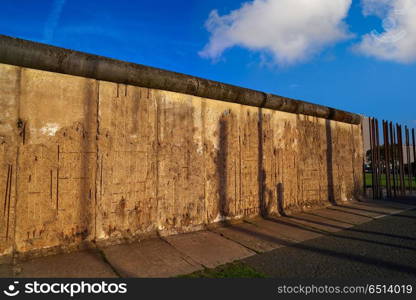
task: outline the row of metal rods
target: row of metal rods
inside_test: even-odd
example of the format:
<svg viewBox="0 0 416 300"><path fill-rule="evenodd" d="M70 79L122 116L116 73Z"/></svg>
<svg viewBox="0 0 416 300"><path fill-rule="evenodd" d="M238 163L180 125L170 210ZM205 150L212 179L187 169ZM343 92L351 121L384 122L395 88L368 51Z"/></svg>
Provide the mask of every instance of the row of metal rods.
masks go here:
<svg viewBox="0 0 416 300"><path fill-rule="evenodd" d="M386 121L382 121L383 139L383 145L380 144L379 123L377 119L373 118L369 118L371 161L372 190L374 199L382 199L385 190L387 198L406 196L407 192L412 193L416 188L416 178L415 171L412 166L412 158L411 154L413 149L413 162L416 158L415 129L410 130L406 125L404 133L405 139L403 143L403 129L401 125ZM406 157L406 165L404 161ZM383 178L384 174L385 180Z"/></svg>

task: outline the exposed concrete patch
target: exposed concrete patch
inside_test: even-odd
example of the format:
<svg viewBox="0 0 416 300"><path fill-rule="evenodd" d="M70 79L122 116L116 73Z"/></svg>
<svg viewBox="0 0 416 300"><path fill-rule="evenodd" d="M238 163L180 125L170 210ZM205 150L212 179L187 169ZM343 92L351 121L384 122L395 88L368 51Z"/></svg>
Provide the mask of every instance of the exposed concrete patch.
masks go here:
<svg viewBox="0 0 416 300"><path fill-rule="evenodd" d="M165 241L157 238L130 244L118 245L113 246L102 249L108 262L113 266L122 277L170 277L182 274L195 272L204 268L200 265L195 263L192 259L181 253Z"/></svg>
<svg viewBox="0 0 416 300"><path fill-rule="evenodd" d="M204 266L210 268L250 256L256 253L236 243L224 238L217 234L207 231L199 231L185 234L167 237L166 240L178 250Z"/></svg>
<svg viewBox="0 0 416 300"><path fill-rule="evenodd" d="M98 252L93 250L87 250L89 251L76 252L45 257L19 263L15 268L16 272L15 277L20 277L27 278L31 277L40 278L71 278L82 277L101 278L118 277L103 260Z"/></svg>

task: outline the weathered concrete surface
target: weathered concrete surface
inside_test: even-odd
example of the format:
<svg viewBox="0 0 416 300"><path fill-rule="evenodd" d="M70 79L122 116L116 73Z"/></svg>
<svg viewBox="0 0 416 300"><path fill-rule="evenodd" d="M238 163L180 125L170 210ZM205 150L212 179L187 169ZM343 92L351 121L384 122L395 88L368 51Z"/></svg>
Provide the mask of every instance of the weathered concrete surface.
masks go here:
<svg viewBox="0 0 416 300"><path fill-rule="evenodd" d="M107 260L121 277L144 277L148 278L157 277L171 277L194 272L203 269L203 267L184 254L181 253L165 241L158 238L141 241L138 243L126 244L107 247L102 250Z"/></svg>
<svg viewBox="0 0 416 300"><path fill-rule="evenodd" d="M15 239L17 252L27 252L33 250L64 245L69 246L93 239L95 235L95 210L94 205L95 201L97 102L97 83L93 80L27 69L23 69L21 73L19 96L19 118L23 125L19 143L17 204L16 211L16 228Z"/></svg>
<svg viewBox="0 0 416 300"><path fill-rule="evenodd" d="M2 204L0 210L0 256L10 256L13 250L21 256L38 252L53 253L65 249L81 248L91 242L130 240L145 234L159 232L162 236L204 229L207 224L262 215L286 213L351 199L360 194L362 176L362 143L360 126L313 117L203 98L177 93L108 82L0 64L0 105L4 112L0 117L0 192Z"/></svg>
<svg viewBox="0 0 416 300"><path fill-rule="evenodd" d="M224 238L217 234L207 231L198 231L200 232L195 232L177 235L166 237L166 240L173 246L181 252L192 258L193 260L206 267L210 268L250 256L256 253L234 242Z"/></svg>
<svg viewBox="0 0 416 300"><path fill-rule="evenodd" d="M44 257L20 263L14 267L15 271L14 277L31 278L74 278L79 277L104 278L117 277L110 266L105 262L97 251L89 250L90 251L75 252Z"/></svg>
<svg viewBox="0 0 416 300"><path fill-rule="evenodd" d="M0 63L8 64L47 71L67 74L124 84L176 92L235 103L278 110L287 112L307 115L349 123L358 125L361 121L361 116L327 107L306 102L274 95L200 78L140 65L61 48L6 36L0 34Z"/></svg>
<svg viewBox="0 0 416 300"><path fill-rule="evenodd" d="M15 223L16 186L17 162L17 142L21 126L18 126L18 110L20 83L20 75L21 69L14 66L2 65L0 68L0 157L0 244L0 256L10 256L13 250Z"/></svg>

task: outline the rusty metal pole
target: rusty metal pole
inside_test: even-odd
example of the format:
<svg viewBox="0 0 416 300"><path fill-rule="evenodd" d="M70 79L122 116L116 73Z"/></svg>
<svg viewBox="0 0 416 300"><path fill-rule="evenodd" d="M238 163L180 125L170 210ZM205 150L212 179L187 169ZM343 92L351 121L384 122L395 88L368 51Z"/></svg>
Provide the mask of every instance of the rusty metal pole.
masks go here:
<svg viewBox="0 0 416 300"><path fill-rule="evenodd" d="M395 150L396 156L396 169L397 187L397 194L398 196L401 195L402 190L401 188L400 169L400 153L399 149L400 149L399 143L398 124L395 124L397 130L395 130L395 134L396 146Z"/></svg>
<svg viewBox="0 0 416 300"><path fill-rule="evenodd" d="M409 129L406 125L405 129L406 133L406 147L407 161L407 165L408 179L408 187L409 193L412 193L412 172L411 161L410 142L410 134Z"/></svg>
<svg viewBox="0 0 416 300"><path fill-rule="evenodd" d="M396 146L396 150L395 148L396 153L397 171L396 169L397 181L397 185L398 195L401 195L402 193L401 179L400 164L400 150L399 152L400 147L399 142L399 129L398 124L395 124Z"/></svg>
<svg viewBox="0 0 416 300"><path fill-rule="evenodd" d="M362 168L362 174L363 194L364 198L367 198L367 191L366 174L366 170L365 165L367 153L364 153L363 157ZM361 123L361 127L363 146L364 144L364 119L365 121L364 117Z"/></svg>
<svg viewBox="0 0 416 300"><path fill-rule="evenodd" d="M390 172L390 151L389 138L388 125L387 121L383 120L383 124L384 144L384 150L385 160L384 158L385 163L386 181L387 195L390 199L392 195L391 189Z"/></svg>
<svg viewBox="0 0 416 300"><path fill-rule="evenodd" d="M376 124L376 120L374 117L372 122L373 128L372 127L373 132L373 136L374 156L374 180L373 184L374 186L374 195L375 199L378 199L379 195L378 184L378 158L377 139Z"/></svg>
<svg viewBox="0 0 416 300"><path fill-rule="evenodd" d="M401 193L400 176L400 168L399 149L399 142L398 137L399 139L398 130L398 125L396 124L394 124L395 145L395 149L396 169L397 190L397 195L398 197Z"/></svg>
<svg viewBox="0 0 416 300"><path fill-rule="evenodd" d="M376 134L377 152L377 160L378 170L377 174L378 178L377 184L378 190L378 197L379 199L383 198L383 194L381 182L381 176L382 172L381 165L381 149L380 145L379 128L379 123L377 119L376 120Z"/></svg>
<svg viewBox="0 0 416 300"><path fill-rule="evenodd" d="M397 125L398 148L399 165L400 179L400 184L401 196L405 196L405 191L404 174L404 170L403 151L403 146L402 133L402 129L401 125Z"/></svg>
<svg viewBox="0 0 416 300"><path fill-rule="evenodd" d="M405 141L403 141L403 134L404 136L405 132L403 132L403 127L401 124L400 128L402 141L401 143L402 147L401 145L402 152L401 150L402 156L402 163L403 175L402 173L403 179L403 193L404 197L407 193L406 182L406 174L405 161L404 163L405 157Z"/></svg>
<svg viewBox="0 0 416 300"><path fill-rule="evenodd" d="M415 183L416 185L416 171L415 173L416 169L416 151L415 134L415 130L413 127L412 131L412 135L413 149L413 162L415 166L415 170L414 168L412 176L414 176L415 178ZM413 185L413 179L412 181L412 187ZM416 190L416 187L415 188Z"/></svg>
<svg viewBox="0 0 416 300"><path fill-rule="evenodd" d="M372 181L371 185L372 191L372 196L374 200L375 198L375 159L374 152L375 152L374 148L374 144L373 125L373 119L371 118L369 118L369 125L370 141L371 159L371 173Z"/></svg>

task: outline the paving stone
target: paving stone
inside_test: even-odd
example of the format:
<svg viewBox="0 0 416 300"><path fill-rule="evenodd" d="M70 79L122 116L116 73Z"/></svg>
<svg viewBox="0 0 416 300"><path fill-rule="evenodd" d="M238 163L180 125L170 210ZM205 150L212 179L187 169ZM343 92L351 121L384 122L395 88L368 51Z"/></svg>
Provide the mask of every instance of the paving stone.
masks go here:
<svg viewBox="0 0 416 300"><path fill-rule="evenodd" d="M117 245L108 247L102 250L110 264L114 267L121 276L126 277L170 277L182 274L186 274L194 272L203 268L201 265L195 262L187 256L181 253L165 241L161 239L157 238L130 244Z"/></svg>
<svg viewBox="0 0 416 300"><path fill-rule="evenodd" d="M301 224L299 224L287 217L280 217L276 218L270 218L266 220L259 219L253 223L268 236L273 239L278 243L281 243L285 241L290 243L303 241L311 239L322 236L322 233L312 228L308 228Z"/></svg>
<svg viewBox="0 0 416 300"><path fill-rule="evenodd" d="M404 210L407 210L416 208L416 205L413 205L402 203L392 201L378 200L368 200L366 201L360 202L356 201L352 201L351 204L363 207L369 209L373 209L379 211L387 210L388 212L393 213L398 213Z"/></svg>
<svg viewBox="0 0 416 300"><path fill-rule="evenodd" d="M302 225L307 226L328 232L336 232L353 226L352 224L344 223L344 222L324 217L317 214L307 213L303 213L297 214L289 217L295 222Z"/></svg>
<svg viewBox="0 0 416 300"><path fill-rule="evenodd" d="M0 278L6 278L13 277L13 273L12 266L7 264L0 264Z"/></svg>
<svg viewBox="0 0 416 300"><path fill-rule="evenodd" d="M349 224L356 225L368 222L375 219L372 217L363 215L363 214L353 212L339 209L333 209L333 207L328 207L328 208L316 211L315 213L319 215L320 216L330 218L334 220L339 220L343 222L345 222Z"/></svg>
<svg viewBox="0 0 416 300"><path fill-rule="evenodd" d="M358 216L367 217L371 219L376 219L381 217L386 216L386 213L370 210L366 209L362 209L358 207L354 207L349 205L339 205L335 206L329 207L326 209L333 210L343 212L349 214L357 215Z"/></svg>
<svg viewBox="0 0 416 300"><path fill-rule="evenodd" d="M186 254L194 260L208 268L213 268L220 265L247 257L255 254L256 253L242 246L215 233L207 231L196 232L167 237L166 240L181 252Z"/></svg>
<svg viewBox="0 0 416 300"><path fill-rule="evenodd" d="M264 232L262 232L260 228L249 224L235 224L231 226L223 227L219 227L212 230L219 234L244 246L257 252L266 252L284 246L282 243L278 243L270 239L265 238Z"/></svg>
<svg viewBox="0 0 416 300"><path fill-rule="evenodd" d="M341 207L345 207L347 208L354 209L360 212L367 212L372 213L378 215L374 218L379 218L386 215L396 214L401 212L404 210L400 208L394 208L386 206L381 205L373 206L375 205L371 205L361 204L356 202L352 202L344 205L341 205Z"/></svg>
<svg viewBox="0 0 416 300"><path fill-rule="evenodd" d="M86 250L88 251L83 251L37 258L29 261L19 263L15 269L20 270L16 276L17 277L28 277L43 278L47 277L56 278L75 278L79 277L98 278L104 278L117 277L117 275L113 272L111 268L102 258L98 251L92 250Z"/></svg>

